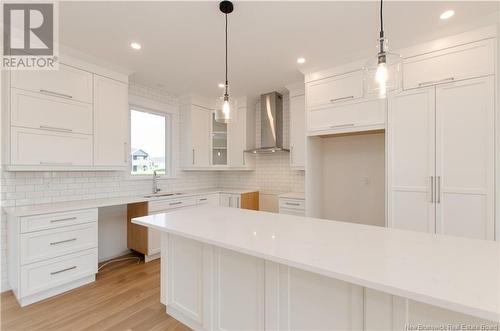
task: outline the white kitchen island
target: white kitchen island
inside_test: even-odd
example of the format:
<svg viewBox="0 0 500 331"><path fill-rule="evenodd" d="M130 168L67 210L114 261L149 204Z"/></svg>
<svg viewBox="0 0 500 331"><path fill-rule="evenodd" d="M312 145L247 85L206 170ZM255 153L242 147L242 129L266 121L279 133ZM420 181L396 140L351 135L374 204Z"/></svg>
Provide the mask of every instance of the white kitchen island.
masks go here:
<svg viewBox="0 0 500 331"><path fill-rule="evenodd" d="M170 315L195 329L216 330L289 330L293 329L312 330L361 330L399 330L430 326L441 327L468 326L490 328L500 321L500 248L497 242L450 237L273 213L217 207L194 207L188 209L133 219L134 223L162 231L161 300Z"/></svg>

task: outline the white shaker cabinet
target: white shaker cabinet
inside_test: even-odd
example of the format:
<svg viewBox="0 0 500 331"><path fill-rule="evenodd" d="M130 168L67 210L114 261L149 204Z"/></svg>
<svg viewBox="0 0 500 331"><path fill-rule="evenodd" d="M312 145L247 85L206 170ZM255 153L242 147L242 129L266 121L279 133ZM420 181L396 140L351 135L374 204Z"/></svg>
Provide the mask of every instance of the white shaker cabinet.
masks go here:
<svg viewBox="0 0 500 331"><path fill-rule="evenodd" d="M239 98L237 105L237 113L234 121L228 125L228 164L229 168L238 168L249 169L255 167L255 158L244 151L255 147L255 104L254 104L246 98Z"/></svg>
<svg viewBox="0 0 500 331"><path fill-rule="evenodd" d="M312 108L321 107L359 98L363 97L363 74L361 70L334 76L332 77L310 82L306 85L307 103L308 108Z"/></svg>
<svg viewBox="0 0 500 331"><path fill-rule="evenodd" d="M207 168L210 164L210 138L212 115L212 110L194 104L190 104L181 108L181 135L183 152L182 150L182 166L184 169Z"/></svg>
<svg viewBox="0 0 500 331"><path fill-rule="evenodd" d="M94 75L94 165L98 167L101 166L122 168L127 166L129 153L128 140L128 88L127 84L108 78L102 76Z"/></svg>
<svg viewBox="0 0 500 331"><path fill-rule="evenodd" d="M408 89L444 83L494 74L494 66L495 43L493 39L487 39L480 41L474 42L463 45L448 48L438 51L410 57L406 58L404 62L404 68L403 83L404 89Z"/></svg>
<svg viewBox="0 0 500 331"><path fill-rule="evenodd" d="M388 161L388 225L394 228L432 233L435 231L435 209L432 188L435 170L435 92L433 87L423 89L413 90L402 93L390 99L388 105L388 129L386 133Z"/></svg>
<svg viewBox="0 0 500 331"><path fill-rule="evenodd" d="M303 95L296 96L290 97L290 166L295 169L300 170L305 170L305 96Z"/></svg>
<svg viewBox="0 0 500 331"><path fill-rule="evenodd" d="M462 236L481 239L494 239L494 185L495 143L494 104L495 99L494 88L494 77L486 77L447 84L436 87L436 202L436 227L437 233Z"/></svg>
<svg viewBox="0 0 500 331"><path fill-rule="evenodd" d="M60 63L58 70L11 70L11 87L21 89L70 100L74 100L88 103L92 103L92 73L84 70Z"/></svg>
<svg viewBox="0 0 500 331"><path fill-rule="evenodd" d="M240 208L241 195L239 194L220 193L220 206L225 207L236 208Z"/></svg>
<svg viewBox="0 0 500 331"><path fill-rule="evenodd" d="M494 103L494 77L486 77L445 84L439 86L408 91L389 99L388 133L388 222L389 226L405 229L483 239L494 239Z"/></svg>

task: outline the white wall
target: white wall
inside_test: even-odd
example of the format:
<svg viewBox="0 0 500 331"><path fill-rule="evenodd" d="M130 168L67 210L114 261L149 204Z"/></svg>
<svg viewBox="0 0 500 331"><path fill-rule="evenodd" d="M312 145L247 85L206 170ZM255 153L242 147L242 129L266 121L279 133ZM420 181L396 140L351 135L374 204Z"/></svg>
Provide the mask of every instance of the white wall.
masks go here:
<svg viewBox="0 0 500 331"><path fill-rule="evenodd" d="M98 219L98 261L104 261L120 256L129 251L127 244L127 205L120 205L118 206L114 206L99 208Z"/></svg>
<svg viewBox="0 0 500 331"><path fill-rule="evenodd" d="M334 137L324 138L322 144L322 177L323 184L322 193L323 203L322 216L327 219L381 226L385 226L385 138L383 133Z"/></svg>

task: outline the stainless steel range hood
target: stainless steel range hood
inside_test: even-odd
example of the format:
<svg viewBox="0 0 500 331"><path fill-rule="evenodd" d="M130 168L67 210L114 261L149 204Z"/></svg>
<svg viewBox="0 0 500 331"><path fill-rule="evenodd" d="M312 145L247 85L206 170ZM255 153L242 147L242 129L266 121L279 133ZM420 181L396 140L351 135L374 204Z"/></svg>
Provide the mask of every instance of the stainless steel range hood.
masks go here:
<svg viewBox="0 0 500 331"><path fill-rule="evenodd" d="M260 106L261 130L261 147L245 151L249 153L272 153L284 151L288 153L288 149L283 148L283 99L282 95L276 92L273 92L261 95Z"/></svg>

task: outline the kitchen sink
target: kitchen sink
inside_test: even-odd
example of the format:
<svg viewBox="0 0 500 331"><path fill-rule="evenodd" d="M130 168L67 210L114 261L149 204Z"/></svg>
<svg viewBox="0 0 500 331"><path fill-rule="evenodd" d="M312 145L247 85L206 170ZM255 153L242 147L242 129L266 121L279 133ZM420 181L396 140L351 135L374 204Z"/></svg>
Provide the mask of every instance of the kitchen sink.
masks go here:
<svg viewBox="0 0 500 331"><path fill-rule="evenodd" d="M175 196L182 195L185 193L177 192L175 193L159 193L144 195L145 198L164 197Z"/></svg>

